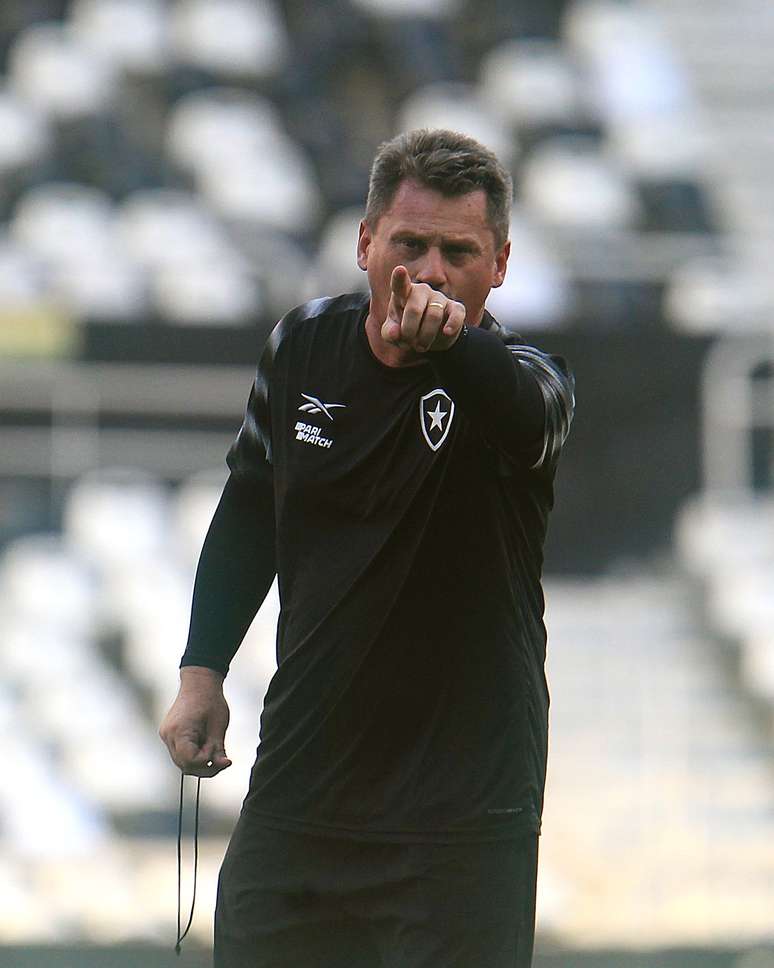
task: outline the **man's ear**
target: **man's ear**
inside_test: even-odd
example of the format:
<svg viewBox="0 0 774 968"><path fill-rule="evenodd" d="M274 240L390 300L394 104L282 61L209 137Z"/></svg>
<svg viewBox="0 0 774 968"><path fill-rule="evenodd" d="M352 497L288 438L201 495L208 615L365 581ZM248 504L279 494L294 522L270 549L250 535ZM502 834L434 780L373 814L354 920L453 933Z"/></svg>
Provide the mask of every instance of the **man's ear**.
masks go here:
<svg viewBox="0 0 774 968"><path fill-rule="evenodd" d="M361 270L367 271L367 253L372 239L370 229L365 220L360 221L357 246L357 264Z"/></svg>
<svg viewBox="0 0 774 968"><path fill-rule="evenodd" d="M508 259L510 254L511 246L510 240L508 240L496 255L493 276L492 288L500 287L503 283L506 273Z"/></svg>

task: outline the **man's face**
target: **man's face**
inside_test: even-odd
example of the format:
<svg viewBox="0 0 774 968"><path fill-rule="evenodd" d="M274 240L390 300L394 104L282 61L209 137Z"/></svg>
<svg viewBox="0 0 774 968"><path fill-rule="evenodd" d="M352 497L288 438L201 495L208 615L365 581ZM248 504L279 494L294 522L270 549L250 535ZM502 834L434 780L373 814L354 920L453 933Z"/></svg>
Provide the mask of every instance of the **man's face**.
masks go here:
<svg viewBox="0 0 774 968"><path fill-rule="evenodd" d="M509 241L497 250L493 232L487 220L486 194L481 188L461 196L449 197L407 179L400 184L388 211L381 216L375 228L361 221L357 251L359 267L367 271L371 296L371 313L380 322L386 319L390 293L390 278L395 266L406 266L413 283L424 283L465 305L467 325L479 325L490 288L501 286L504 279L510 247Z"/></svg>

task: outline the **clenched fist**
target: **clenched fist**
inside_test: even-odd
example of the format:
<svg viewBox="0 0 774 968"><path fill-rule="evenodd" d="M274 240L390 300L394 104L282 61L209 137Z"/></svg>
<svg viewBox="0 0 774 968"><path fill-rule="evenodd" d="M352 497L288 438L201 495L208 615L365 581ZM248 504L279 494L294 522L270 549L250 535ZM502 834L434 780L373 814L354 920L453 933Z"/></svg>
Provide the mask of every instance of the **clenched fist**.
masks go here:
<svg viewBox="0 0 774 968"><path fill-rule="evenodd" d="M177 697L161 725L159 733L166 746L173 761L183 773L200 777L212 777L231 765L232 761L227 757L224 744L230 713L222 689L222 676L212 669L191 666L181 669L181 685Z"/></svg>

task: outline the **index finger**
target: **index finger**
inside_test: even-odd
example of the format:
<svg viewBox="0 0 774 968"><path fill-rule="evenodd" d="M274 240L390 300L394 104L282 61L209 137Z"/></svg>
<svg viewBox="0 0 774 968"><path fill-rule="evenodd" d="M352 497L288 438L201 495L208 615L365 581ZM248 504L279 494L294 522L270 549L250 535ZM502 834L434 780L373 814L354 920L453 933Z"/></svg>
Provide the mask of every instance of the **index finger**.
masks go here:
<svg viewBox="0 0 774 968"><path fill-rule="evenodd" d="M401 309L405 307L405 304L411 293L411 279L408 271L404 266L400 265L395 267L391 275L390 284L392 294Z"/></svg>

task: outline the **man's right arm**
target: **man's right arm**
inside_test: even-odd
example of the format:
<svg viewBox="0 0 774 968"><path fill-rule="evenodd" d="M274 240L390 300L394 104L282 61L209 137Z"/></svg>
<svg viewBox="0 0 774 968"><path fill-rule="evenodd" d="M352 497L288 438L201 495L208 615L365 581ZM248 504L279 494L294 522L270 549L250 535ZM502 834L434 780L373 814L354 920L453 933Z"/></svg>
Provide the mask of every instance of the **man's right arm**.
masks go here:
<svg viewBox="0 0 774 968"><path fill-rule="evenodd" d="M227 481L204 542L195 578L188 640L180 667L203 666L216 670L225 678L232 659L270 587L276 572L274 498L270 474L260 478L238 476L232 473Z"/></svg>
<svg viewBox="0 0 774 968"><path fill-rule="evenodd" d="M180 690L159 731L174 762L184 772L200 776L213 776L231 763L225 753L224 742L229 713L221 687L230 663L272 583L276 570L274 501L270 474L246 477L232 473L227 482L204 542L195 578L188 641L181 663Z"/></svg>
<svg viewBox="0 0 774 968"><path fill-rule="evenodd" d="M271 585L276 571L276 538L269 391L278 348L289 330L288 316L279 321L266 342L248 400L243 422L226 460L231 471L204 542L195 578L188 641L181 663L180 690L159 731L175 763L186 773L210 777L231 764L225 754L224 741L229 713L221 686L231 661Z"/></svg>

